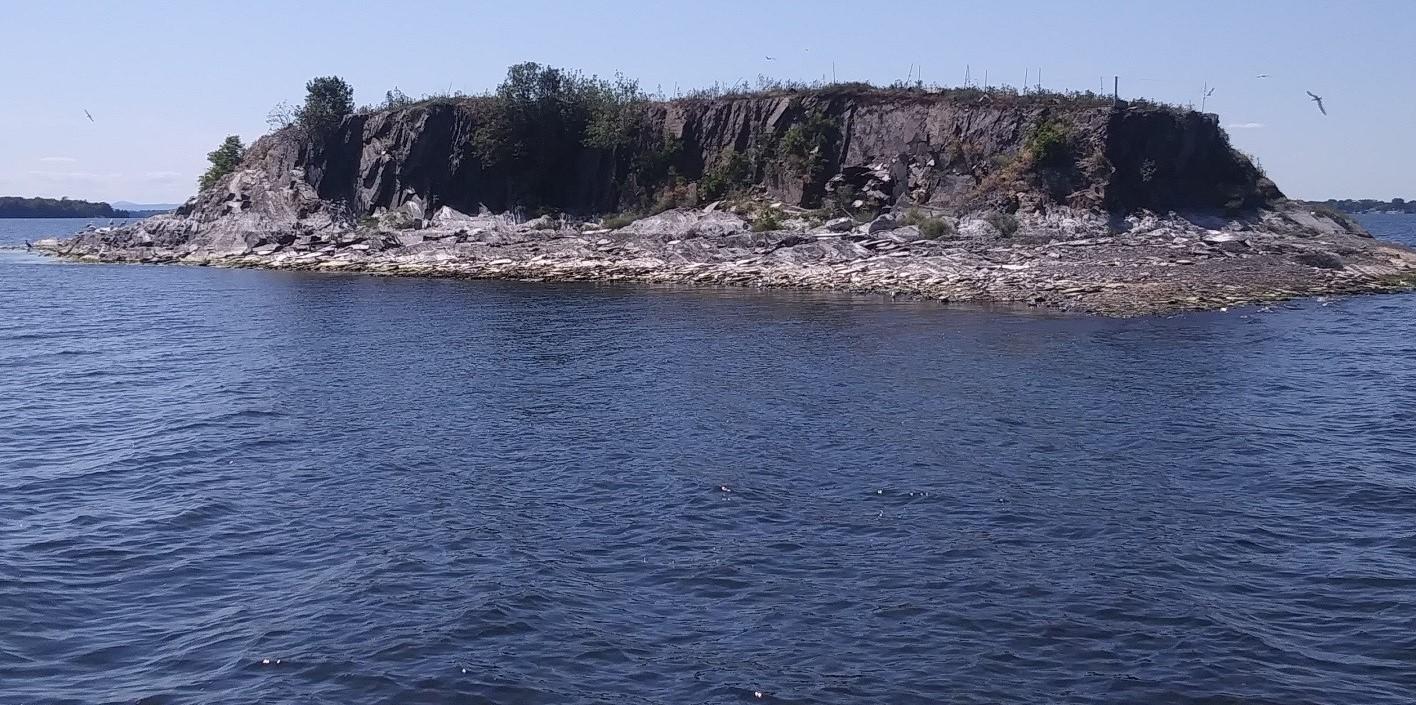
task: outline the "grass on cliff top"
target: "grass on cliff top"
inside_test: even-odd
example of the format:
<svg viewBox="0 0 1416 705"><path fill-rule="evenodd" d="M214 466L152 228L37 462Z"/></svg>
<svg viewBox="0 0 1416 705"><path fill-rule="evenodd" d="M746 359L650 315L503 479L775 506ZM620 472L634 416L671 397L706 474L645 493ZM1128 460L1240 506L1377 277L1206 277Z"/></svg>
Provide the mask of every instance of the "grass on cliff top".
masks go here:
<svg viewBox="0 0 1416 705"><path fill-rule="evenodd" d="M805 81L773 78L760 74L755 82L742 81L732 84L717 83L708 86L669 93L660 88L654 91L641 91L637 81L619 75L610 81L568 70L539 67L585 83L628 89L620 98L632 98L635 103L683 103L792 96L811 96L823 98L845 97L933 102L941 100L964 103L988 103L1003 106L1060 105L1079 108L1099 108L1116 104L1112 96L1091 91L1063 91L1038 88L1019 88L1009 85L987 86L953 86L899 81L886 85L857 81ZM383 102L362 106L358 112L362 114L424 106L481 103L498 100L498 90L470 93L452 91L428 94L418 98L409 97L396 87L386 93ZM1184 112L1188 108L1139 98L1122 100L1124 105Z"/></svg>

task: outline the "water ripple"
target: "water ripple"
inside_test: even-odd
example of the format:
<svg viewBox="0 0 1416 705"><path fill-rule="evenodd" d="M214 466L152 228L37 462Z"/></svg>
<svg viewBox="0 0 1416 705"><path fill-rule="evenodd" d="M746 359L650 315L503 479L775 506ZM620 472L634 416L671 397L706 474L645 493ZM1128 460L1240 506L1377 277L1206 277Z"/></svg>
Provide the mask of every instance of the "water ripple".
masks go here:
<svg viewBox="0 0 1416 705"><path fill-rule="evenodd" d="M1416 368L1410 366L1416 297L1395 295L1132 322L989 314L854 298L785 293L407 280L184 268L77 266L0 251L0 651L0 701L28 703L472 702L1075 703L1409 703L1416 676Z"/></svg>

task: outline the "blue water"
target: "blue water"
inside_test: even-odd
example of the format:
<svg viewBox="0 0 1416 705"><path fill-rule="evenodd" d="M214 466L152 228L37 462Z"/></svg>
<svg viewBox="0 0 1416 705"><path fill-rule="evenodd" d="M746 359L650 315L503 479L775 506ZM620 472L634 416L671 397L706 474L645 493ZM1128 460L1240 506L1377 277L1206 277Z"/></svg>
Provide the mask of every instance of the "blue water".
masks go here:
<svg viewBox="0 0 1416 705"><path fill-rule="evenodd" d="M990 313L831 295L419 280L179 267L79 265L0 250L0 703L50 703L1412 703L1416 663L1416 295L1360 297L1218 313L1124 320ZM1416 217L1367 218L1378 233L1416 243ZM0 243L43 236L40 225L0 220Z"/></svg>

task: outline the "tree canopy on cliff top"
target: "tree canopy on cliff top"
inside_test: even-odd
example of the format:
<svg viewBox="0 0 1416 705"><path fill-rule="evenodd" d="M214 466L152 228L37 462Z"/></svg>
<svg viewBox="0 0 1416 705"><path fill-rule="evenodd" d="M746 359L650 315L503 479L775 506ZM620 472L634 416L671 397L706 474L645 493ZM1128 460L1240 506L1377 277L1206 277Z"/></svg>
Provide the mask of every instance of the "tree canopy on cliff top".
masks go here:
<svg viewBox="0 0 1416 705"><path fill-rule="evenodd" d="M306 84L307 97L297 116L298 123L313 134L325 134L339 125L344 118L353 112L353 88L339 76L325 76L312 79Z"/></svg>
<svg viewBox="0 0 1416 705"><path fill-rule="evenodd" d="M638 130L643 107L649 101L636 82L618 75L612 82L535 63L524 63L512 66L492 97L480 104L482 114L472 143L485 164L501 168L517 176L513 181L527 186L516 200L534 206L559 200L553 191L564 182L558 171L574 160L582 147L610 150L631 143Z"/></svg>
<svg viewBox="0 0 1416 705"><path fill-rule="evenodd" d="M240 163L245 153L245 148L238 136L231 135L226 137L222 144L215 150L209 153L207 157L211 165L199 179L198 185L200 190L205 190L216 184L222 177L234 171Z"/></svg>

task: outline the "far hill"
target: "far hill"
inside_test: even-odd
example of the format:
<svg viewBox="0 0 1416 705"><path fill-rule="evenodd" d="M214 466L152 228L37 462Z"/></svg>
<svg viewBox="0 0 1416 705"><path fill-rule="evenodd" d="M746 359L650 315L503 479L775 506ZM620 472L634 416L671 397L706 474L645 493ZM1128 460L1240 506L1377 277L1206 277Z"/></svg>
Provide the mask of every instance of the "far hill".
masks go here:
<svg viewBox="0 0 1416 705"><path fill-rule="evenodd" d="M1330 199L1326 201L1313 203L1328 206L1347 213L1397 213L1416 214L1416 201L1410 201L1400 198L1394 198L1389 201L1373 199Z"/></svg>
<svg viewBox="0 0 1416 705"><path fill-rule="evenodd" d="M79 218L88 217L111 218L126 218L130 215L126 210L116 209L108 203L68 199L9 197L0 197L0 218Z"/></svg>
<svg viewBox="0 0 1416 705"><path fill-rule="evenodd" d="M125 201L116 201L112 203L112 207L132 212L142 212L163 213L170 212L178 208L180 204L166 203L137 203Z"/></svg>

